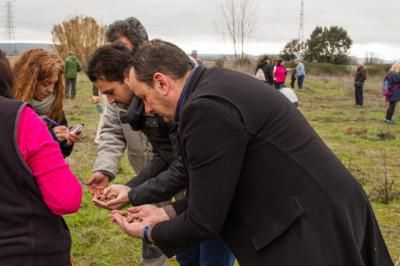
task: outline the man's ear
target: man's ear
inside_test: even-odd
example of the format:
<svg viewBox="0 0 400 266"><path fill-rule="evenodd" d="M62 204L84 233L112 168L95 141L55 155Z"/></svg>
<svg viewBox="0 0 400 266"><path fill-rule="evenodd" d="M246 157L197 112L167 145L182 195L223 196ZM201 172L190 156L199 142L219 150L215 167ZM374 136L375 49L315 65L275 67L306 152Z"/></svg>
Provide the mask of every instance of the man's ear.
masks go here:
<svg viewBox="0 0 400 266"><path fill-rule="evenodd" d="M155 85L155 88L160 90L161 94L165 96L166 95L169 93L170 87L170 82L168 78L165 74L159 72L155 72L153 76L153 80Z"/></svg>

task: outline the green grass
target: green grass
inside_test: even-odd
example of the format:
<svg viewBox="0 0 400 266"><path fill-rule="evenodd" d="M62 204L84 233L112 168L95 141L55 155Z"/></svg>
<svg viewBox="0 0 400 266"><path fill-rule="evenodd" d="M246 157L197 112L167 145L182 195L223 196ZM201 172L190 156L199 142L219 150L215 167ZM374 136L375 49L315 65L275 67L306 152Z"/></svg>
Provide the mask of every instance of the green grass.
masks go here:
<svg viewBox="0 0 400 266"><path fill-rule="evenodd" d="M296 90L300 100L300 110L326 143L351 171L360 182L370 196L377 191L377 187L383 184L384 172L383 156L385 152L387 159L387 175L390 180L394 180L394 190L400 191L400 159L398 155L400 150L400 123L393 125L387 125L383 123L386 108L383 98L380 94L381 79L367 80L365 91L365 106L361 108L354 105L352 81L347 77L332 78L328 77L306 77L304 90L300 91ZM73 243L72 252L74 259L79 266L94 265L140 265L141 249L140 241L127 236L108 220L108 211L97 209L91 202L91 198L85 187L83 201L80 211L76 214L67 216L66 219L72 234ZM81 142L75 145L72 155L67 159L73 171L83 183L91 176L91 170L95 158L96 146L94 141L99 115L96 111L95 105L91 103L91 85L85 76L79 76L77 97L74 101L66 100L65 109L70 124L85 123ZM400 201L399 197L387 205L376 201L372 202L373 207L392 258L397 261L400 256ZM124 183L135 174L124 156L115 182ZM400 120L400 110L396 111L394 119ZM169 265L177 265L176 261L172 258Z"/></svg>

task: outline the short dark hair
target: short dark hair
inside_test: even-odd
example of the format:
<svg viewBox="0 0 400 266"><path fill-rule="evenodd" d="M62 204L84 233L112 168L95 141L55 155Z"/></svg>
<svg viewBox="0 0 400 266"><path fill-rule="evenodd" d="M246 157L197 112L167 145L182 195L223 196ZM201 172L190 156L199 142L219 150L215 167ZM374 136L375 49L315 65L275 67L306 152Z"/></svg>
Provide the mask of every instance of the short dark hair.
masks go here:
<svg viewBox="0 0 400 266"><path fill-rule="evenodd" d="M7 59L5 54L1 49L0 52L0 96L10 98L11 91L13 84L14 79L13 77L13 73L10 66L8 59Z"/></svg>
<svg viewBox="0 0 400 266"><path fill-rule="evenodd" d="M124 82L125 75L132 65L132 55L129 49L122 44L117 42L117 43L105 45L97 49L89 58L87 66L86 73L91 81L94 82L99 79L105 79L108 81L113 81Z"/></svg>
<svg viewBox="0 0 400 266"><path fill-rule="evenodd" d="M109 25L105 33L107 41L114 42L120 38L125 37L132 43L134 47L132 53L136 52L138 48L143 42L148 41L148 35L146 30L142 23L138 19L133 17L130 17L124 20L118 20Z"/></svg>
<svg viewBox="0 0 400 266"><path fill-rule="evenodd" d="M170 75L174 79L178 79L183 78L185 74L193 68L194 64L191 59L187 56L185 52L175 45L171 43L157 39L143 44L133 57L133 65L136 75L137 80L145 83L151 86L153 83L153 76L155 72L159 72Z"/></svg>

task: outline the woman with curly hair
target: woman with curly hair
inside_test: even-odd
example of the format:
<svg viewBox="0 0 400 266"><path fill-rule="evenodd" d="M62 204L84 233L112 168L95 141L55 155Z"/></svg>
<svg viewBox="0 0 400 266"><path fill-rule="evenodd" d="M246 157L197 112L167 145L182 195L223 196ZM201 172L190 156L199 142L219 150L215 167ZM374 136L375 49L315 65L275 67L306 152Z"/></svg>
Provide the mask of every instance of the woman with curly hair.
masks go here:
<svg viewBox="0 0 400 266"><path fill-rule="evenodd" d="M45 117L50 131L54 139L59 143L63 156L66 157L70 155L73 148L73 144L79 141L79 136L71 132L68 128L68 124L63 111L64 87L64 63L59 56L52 52L51 52L39 48L27 50L15 63L13 69L15 81L12 92L12 96L16 99L30 103L38 115Z"/></svg>
<svg viewBox="0 0 400 266"><path fill-rule="evenodd" d="M0 49L0 123L2 130L0 130L0 170L1 174L0 199L0 265L54 265L71 266L70 256L71 240L69 231L62 215L73 213L79 209L82 196L82 188L78 180L71 171L64 159L57 144L49 133L46 125L30 106L19 100L11 99L11 91L13 84L13 76L8 60Z"/></svg>

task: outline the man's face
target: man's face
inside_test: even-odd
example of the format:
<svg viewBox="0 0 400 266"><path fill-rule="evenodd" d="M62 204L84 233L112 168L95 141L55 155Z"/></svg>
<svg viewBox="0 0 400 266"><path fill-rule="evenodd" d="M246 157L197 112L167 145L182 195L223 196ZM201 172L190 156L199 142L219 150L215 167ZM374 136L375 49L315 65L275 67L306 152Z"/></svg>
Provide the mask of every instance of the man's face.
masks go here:
<svg viewBox="0 0 400 266"><path fill-rule="evenodd" d="M151 86L143 82L138 81L136 77L136 73L132 67L129 72L128 76L125 81L136 96L142 99L144 103L146 113L155 113L163 117L166 122L174 122L175 116L176 102L171 98L169 93L161 86L164 86L157 81L154 81L153 85Z"/></svg>
<svg viewBox="0 0 400 266"><path fill-rule="evenodd" d="M123 105L126 107L128 107L134 95L133 93L126 84L116 81L108 81L104 79L99 79L94 82L96 86L102 94L106 95L107 99L109 103L118 103Z"/></svg>

